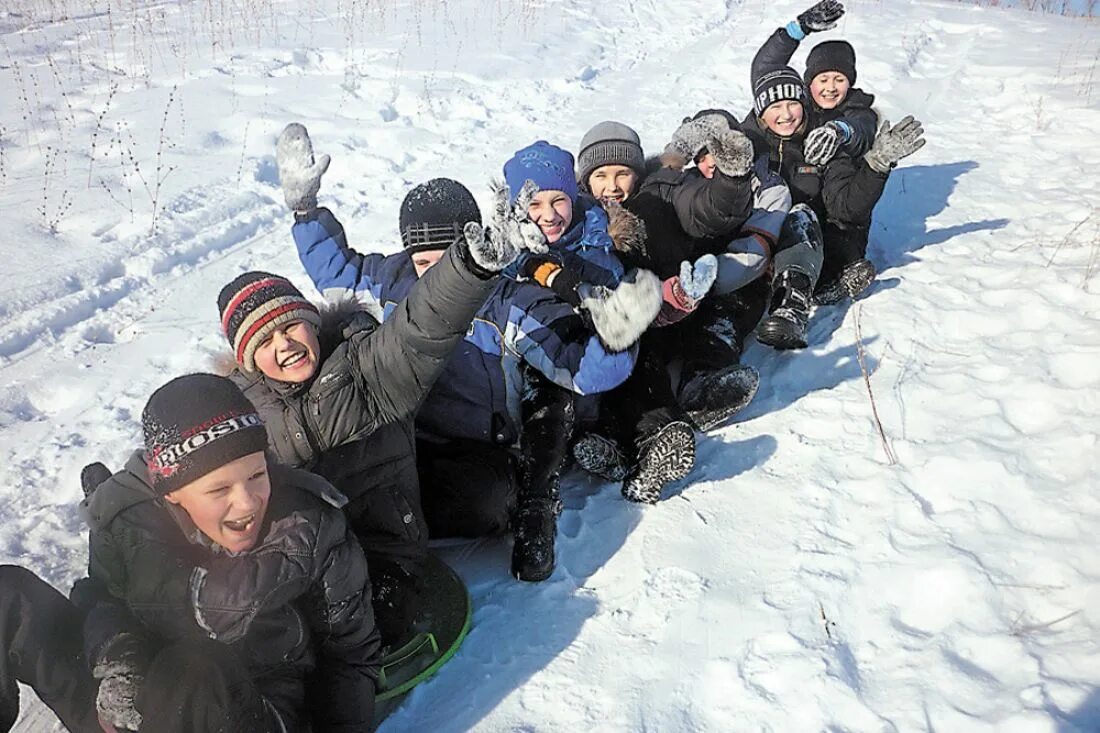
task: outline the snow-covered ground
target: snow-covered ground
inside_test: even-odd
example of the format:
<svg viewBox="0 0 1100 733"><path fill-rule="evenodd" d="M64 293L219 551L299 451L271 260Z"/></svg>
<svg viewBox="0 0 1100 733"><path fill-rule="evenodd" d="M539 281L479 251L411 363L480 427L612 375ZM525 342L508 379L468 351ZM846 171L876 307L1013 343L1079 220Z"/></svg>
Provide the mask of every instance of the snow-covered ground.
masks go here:
<svg viewBox="0 0 1100 733"><path fill-rule="evenodd" d="M545 584L523 585L508 577L508 543L494 540L446 547L475 596L474 627L459 654L388 721L384 731L1003 731L1007 733L1100 731L1100 209L1100 25L1097 21L945 1L851 0L838 31L809 39L848 38L859 51L859 86L876 94L887 117L921 117L930 143L895 172L876 214L870 251L882 274L871 293L855 305L818 311L807 351L779 354L753 344L745 358L763 374L761 392L740 423L701 439L697 471L656 508L628 504L613 487L573 474L566 481L558 570ZM140 410L151 390L174 375L204 368L226 347L215 322L219 286L247 268L271 269L308 285L293 250L272 158L276 133L290 120L305 122L319 149L334 156L322 193L360 248L394 252L399 201L412 184L441 174L461 178L486 202L487 182L513 150L539 137L574 149L586 128L606 118L628 121L656 151L683 116L705 106L747 110L749 60L766 35L809 3L760 0L517 0L244 2L7 0L0 12L0 200L5 220L0 261L0 561L26 565L63 589L84 572L87 537L77 510L79 468L96 459L117 466L140 438ZM18 732L55 730L49 713L28 695ZM871 412L876 407L892 463Z"/></svg>

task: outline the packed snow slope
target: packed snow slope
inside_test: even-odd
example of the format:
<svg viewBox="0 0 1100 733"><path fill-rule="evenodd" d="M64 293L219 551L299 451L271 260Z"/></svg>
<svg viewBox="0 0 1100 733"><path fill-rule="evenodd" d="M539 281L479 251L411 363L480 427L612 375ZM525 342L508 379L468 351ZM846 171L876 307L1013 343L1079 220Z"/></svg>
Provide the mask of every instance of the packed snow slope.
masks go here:
<svg viewBox="0 0 1100 733"><path fill-rule="evenodd" d="M548 582L528 586L508 577L509 542L491 540L443 548L468 582L476 606L471 633L458 655L387 722L384 731L988 731L1048 733L1100 730L1100 445L1100 211L1100 25L1095 21L929 0L851 0L838 30L809 38L794 63L817 41L845 37L859 50L858 82L892 121L910 112L923 120L929 144L895 171L876 213L870 248L880 279L858 304L818 310L806 351L778 354L753 343L745 358L762 372L761 392L738 423L700 439L698 467L655 508L627 504L615 487L571 473L565 482L557 570ZM117 468L140 439L140 411L150 391L176 374L205 369L225 350L214 302L220 286L247 268L269 269L309 286L293 249L273 159L275 136L288 121L301 120L333 161L320 200L343 218L355 246L395 252L400 199L414 183L443 174L467 181L487 209L488 181L514 149L542 137L574 150L586 128L616 118L637 127L648 150L659 151L682 117L704 107L749 108L749 60L770 32L810 3L760 0L521 0L371 3L344 0L120 3L8 0L0 14L0 201L5 219L0 258L0 561L25 565L65 591L86 567L86 531L77 509L79 468L97 459ZM48 710L26 701L18 732L56 730Z"/></svg>

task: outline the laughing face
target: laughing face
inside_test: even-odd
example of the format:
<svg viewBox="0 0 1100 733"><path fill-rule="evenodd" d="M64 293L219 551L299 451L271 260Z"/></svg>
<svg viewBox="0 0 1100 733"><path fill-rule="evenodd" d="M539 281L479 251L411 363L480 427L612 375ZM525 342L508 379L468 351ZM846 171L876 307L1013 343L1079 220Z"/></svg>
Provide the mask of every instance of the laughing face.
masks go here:
<svg viewBox="0 0 1100 733"><path fill-rule="evenodd" d="M850 88L850 82L844 74L838 71L826 71L815 76L811 81L809 87L810 93L818 107L825 110L833 109L843 102Z"/></svg>
<svg viewBox="0 0 1100 733"><path fill-rule="evenodd" d="M266 376L277 381L293 383L305 382L313 376L317 368L319 355L319 344L316 332L312 325L303 321L293 321L279 326L260 343L255 352L256 367Z"/></svg>
<svg viewBox="0 0 1100 733"><path fill-rule="evenodd" d="M265 453L255 452L237 459L166 495L166 500L182 508L201 532L212 541L233 553L245 552L255 546L266 511L271 492Z"/></svg>
<svg viewBox="0 0 1100 733"><path fill-rule="evenodd" d="M792 100L782 100L769 105L762 114L762 118L767 127L778 136L782 138L788 138L795 134L802 124L804 116L803 106L800 102Z"/></svg>
<svg viewBox="0 0 1100 733"><path fill-rule="evenodd" d="M593 196L601 201L621 203L631 195L637 182L638 175L631 167L620 165L606 165L597 168L589 175L588 186Z"/></svg>
<svg viewBox="0 0 1100 733"><path fill-rule="evenodd" d="M572 200L565 192L556 190L544 190L539 192L532 198L528 211L528 217L540 227L549 244L554 244L561 238L571 224L573 211Z"/></svg>

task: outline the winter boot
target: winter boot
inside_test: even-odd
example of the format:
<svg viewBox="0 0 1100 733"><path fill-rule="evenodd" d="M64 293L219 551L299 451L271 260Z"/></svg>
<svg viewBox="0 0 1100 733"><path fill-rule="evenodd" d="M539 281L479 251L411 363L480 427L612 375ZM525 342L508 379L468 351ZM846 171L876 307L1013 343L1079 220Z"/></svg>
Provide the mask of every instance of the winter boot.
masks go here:
<svg viewBox="0 0 1100 733"><path fill-rule="evenodd" d="M660 499L662 490L667 484L686 477L694 467L696 446L694 431L686 421L672 419L638 444L639 458L637 465L623 483L622 496L631 501L655 505Z"/></svg>
<svg viewBox="0 0 1100 733"><path fill-rule="evenodd" d="M700 431L705 432L723 423L750 403L757 391L759 384L759 374L752 366L735 364L725 368L696 374L685 383L680 392L680 405Z"/></svg>
<svg viewBox="0 0 1100 733"><path fill-rule="evenodd" d="M757 338L760 342L781 350L807 347L806 332L811 309L812 283L807 275L796 270L787 270L778 277L772 300L770 315L761 322L757 329Z"/></svg>
<svg viewBox="0 0 1100 733"><path fill-rule="evenodd" d="M874 280L876 273L874 266L870 261L864 258L846 265L835 279L819 288L813 297L816 305L831 305L839 302L846 297L855 298L868 288Z"/></svg>
<svg viewBox="0 0 1100 733"><path fill-rule="evenodd" d="M574 445L572 450L575 461L583 470L611 482L621 482L626 476L629 471L626 458L617 442L596 433L588 433L580 438Z"/></svg>
<svg viewBox="0 0 1100 733"><path fill-rule="evenodd" d="M522 581L537 582L547 579L552 573L555 566L555 543L557 519L562 509L561 501L556 496L551 498L527 500L517 511L513 523L514 542L511 567L513 576Z"/></svg>

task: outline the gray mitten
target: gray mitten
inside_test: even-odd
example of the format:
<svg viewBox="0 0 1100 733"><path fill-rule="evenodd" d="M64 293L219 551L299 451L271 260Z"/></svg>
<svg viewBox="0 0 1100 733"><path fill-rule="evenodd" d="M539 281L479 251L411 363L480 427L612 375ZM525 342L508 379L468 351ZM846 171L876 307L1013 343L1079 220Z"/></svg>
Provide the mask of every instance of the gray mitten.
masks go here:
<svg viewBox="0 0 1100 733"><path fill-rule="evenodd" d="M135 700L144 682L142 655L138 652L141 643L133 634L121 633L108 642L93 670L93 678L100 680L96 701L97 711L101 719L117 728L136 731L141 727L142 717L135 707Z"/></svg>
<svg viewBox="0 0 1100 733"><path fill-rule="evenodd" d="M666 151L678 155L688 161L694 160L705 147L706 149L712 139L722 134L729 132L731 128L725 117L719 114L706 114L695 118L686 118L673 134L672 139L666 147Z"/></svg>
<svg viewBox="0 0 1100 733"><path fill-rule="evenodd" d="M742 132L728 129L719 132L709 139L707 143L708 150L713 156L720 171L727 176L738 177L746 175L752 166L754 153L752 142Z"/></svg>
<svg viewBox="0 0 1100 733"><path fill-rule="evenodd" d="M527 180L513 204L509 202L509 192L506 185L498 181L492 181L490 185L494 199L494 211L490 229L486 229L476 222L467 222L464 227L464 238L471 256L477 265L490 272L499 272L508 266L524 251L542 254L549 250L546 240L538 225L529 219L527 212L531 200L539 189L532 181Z"/></svg>
<svg viewBox="0 0 1100 733"><path fill-rule="evenodd" d="M837 0L822 0L797 16L797 21L803 33L807 34L831 29L835 27L838 20L844 15L844 6Z"/></svg>
<svg viewBox="0 0 1100 733"><path fill-rule="evenodd" d="M705 254L697 259L694 264L688 261L682 261L679 276L680 286L685 294L694 301L702 299L709 291L714 282L717 275L717 258L711 254Z"/></svg>
<svg viewBox="0 0 1100 733"><path fill-rule="evenodd" d="M835 122L829 122L810 131L805 138L804 147L804 157L806 162L812 165L824 165L834 156L842 143L846 141L847 137L843 128Z"/></svg>
<svg viewBox="0 0 1100 733"><path fill-rule="evenodd" d="M909 114L896 126L891 128L889 121L884 121L870 150L865 154L864 159L874 171L887 175L899 160L912 154L925 145L921 123Z"/></svg>
<svg viewBox="0 0 1100 733"><path fill-rule="evenodd" d="M623 351L635 343L655 319L663 301L661 281L651 271L638 269L630 271L615 289L583 283L578 288L578 293L581 297L581 307L588 311L598 336L605 346L612 351Z"/></svg>
<svg viewBox="0 0 1100 733"><path fill-rule="evenodd" d="M315 158L311 141L305 127L299 123L292 123L287 125L278 138L276 150L276 159L280 182L287 205L292 211L303 212L316 208L321 177L326 171L330 163L330 156L326 154Z"/></svg>

